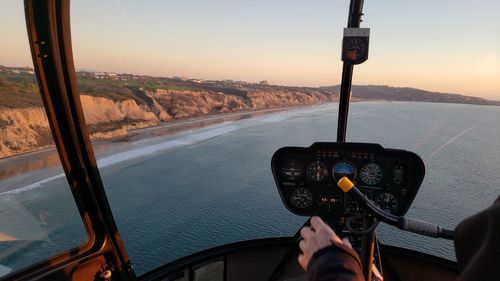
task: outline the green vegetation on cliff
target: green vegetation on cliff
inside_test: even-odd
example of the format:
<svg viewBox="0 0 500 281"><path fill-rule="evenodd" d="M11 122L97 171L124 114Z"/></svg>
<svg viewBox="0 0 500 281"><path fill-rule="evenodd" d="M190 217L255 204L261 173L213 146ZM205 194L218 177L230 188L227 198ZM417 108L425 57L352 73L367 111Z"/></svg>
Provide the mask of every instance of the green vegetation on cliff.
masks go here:
<svg viewBox="0 0 500 281"><path fill-rule="evenodd" d="M27 73L2 72L0 74L0 106L11 108L41 107L42 103L36 83L35 75Z"/></svg>
<svg viewBox="0 0 500 281"><path fill-rule="evenodd" d="M176 119L238 111L310 105L337 100L340 87L336 86L314 88L310 87L293 87L251 83L229 80L217 81L181 78L173 78L142 76L126 74L89 72L77 72L77 80L86 122L92 139L113 139L127 136L130 130L156 125ZM52 142L48 121L45 115L33 70L29 68L20 68L0 66L0 157L50 146ZM385 86L367 85L369 86L352 86L353 101L366 100L416 101L476 104L485 105L500 105L500 102L486 100L481 98L461 95L439 93L410 88L401 88Z"/></svg>

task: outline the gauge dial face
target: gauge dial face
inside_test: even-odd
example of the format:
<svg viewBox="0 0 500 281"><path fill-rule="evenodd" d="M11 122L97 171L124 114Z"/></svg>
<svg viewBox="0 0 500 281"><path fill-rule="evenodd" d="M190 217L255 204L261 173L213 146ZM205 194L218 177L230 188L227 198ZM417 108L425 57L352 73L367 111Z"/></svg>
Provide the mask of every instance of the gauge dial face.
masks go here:
<svg viewBox="0 0 500 281"><path fill-rule="evenodd" d="M298 161L294 160L287 160L283 165L281 170L284 177L289 180L294 180L298 179L302 177L304 172L304 167L302 163Z"/></svg>
<svg viewBox="0 0 500 281"><path fill-rule="evenodd" d="M290 198L292 205L293 205L299 208L303 209L311 206L313 201L312 194L307 188L298 188L293 191L291 196Z"/></svg>
<svg viewBox="0 0 500 281"><path fill-rule="evenodd" d="M354 179L356 175L357 171L354 165L346 161L340 161L336 163L332 169L332 172L336 180L340 180L341 178L345 176L349 178L350 180L354 180Z"/></svg>
<svg viewBox="0 0 500 281"><path fill-rule="evenodd" d="M374 163L368 163L363 166L360 170L360 177L363 182L369 185L375 185L379 183L382 179L383 176L382 169L378 164Z"/></svg>
<svg viewBox="0 0 500 281"><path fill-rule="evenodd" d="M381 193L377 198L375 203L383 210L392 213L396 213L398 209L398 202L395 196L389 193Z"/></svg>
<svg viewBox="0 0 500 281"><path fill-rule="evenodd" d="M313 161L307 168L307 176L310 180L318 182L325 180L328 176L329 172L327 167L323 162L319 161Z"/></svg>
<svg viewBox="0 0 500 281"><path fill-rule="evenodd" d="M368 56L368 42L365 38L353 37L347 37L344 39L343 58L349 61L354 63L358 63L362 62L366 60Z"/></svg>

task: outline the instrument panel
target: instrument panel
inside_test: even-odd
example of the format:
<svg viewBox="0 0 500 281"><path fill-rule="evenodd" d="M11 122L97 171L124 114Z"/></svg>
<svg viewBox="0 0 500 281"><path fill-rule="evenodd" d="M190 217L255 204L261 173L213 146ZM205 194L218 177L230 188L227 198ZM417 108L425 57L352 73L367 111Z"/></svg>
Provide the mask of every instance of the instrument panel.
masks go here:
<svg viewBox="0 0 500 281"><path fill-rule="evenodd" d="M358 203L340 190L336 184L339 179L346 176L371 200L381 208L395 215L402 215L406 213L412 202L423 180L425 173L425 168L423 162L419 156L409 151L393 149L386 149L377 144L359 143L316 143L309 147L284 147L275 152L272 159L272 169L275 181L284 204L292 213L304 216L318 215L328 219L340 216L353 216L363 214L365 210Z"/></svg>

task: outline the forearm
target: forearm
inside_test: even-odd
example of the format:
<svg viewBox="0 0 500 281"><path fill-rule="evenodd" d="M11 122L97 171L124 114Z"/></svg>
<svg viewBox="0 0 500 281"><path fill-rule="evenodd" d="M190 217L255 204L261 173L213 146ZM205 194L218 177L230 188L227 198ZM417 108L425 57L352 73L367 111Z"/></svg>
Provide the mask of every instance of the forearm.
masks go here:
<svg viewBox="0 0 500 281"><path fill-rule="evenodd" d="M309 280L312 281L329 281L333 280L344 281L362 281L364 278L362 271L361 263L358 256L355 251L344 245L337 245L324 248L316 252L313 256L308 266Z"/></svg>

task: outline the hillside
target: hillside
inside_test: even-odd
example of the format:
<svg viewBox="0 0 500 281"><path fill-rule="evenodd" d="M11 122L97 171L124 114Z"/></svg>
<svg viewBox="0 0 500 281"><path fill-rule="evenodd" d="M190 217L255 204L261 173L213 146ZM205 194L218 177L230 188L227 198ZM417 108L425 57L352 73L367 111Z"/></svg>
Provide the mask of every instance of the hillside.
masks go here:
<svg viewBox="0 0 500 281"><path fill-rule="evenodd" d="M457 94L433 92L407 87L396 87L376 85L353 85L351 91L353 97L359 98L365 100L376 100L399 101L431 102L446 103L459 103L466 104L489 105L500 105L500 101L493 101L478 97L474 97ZM320 89L336 92L340 92L340 85L335 85L337 86L320 87Z"/></svg>
<svg viewBox="0 0 500 281"><path fill-rule="evenodd" d="M251 83L229 80L221 81L190 79L179 77L173 78L142 76L127 74L88 72L77 72L78 84L85 116L92 139L110 139L127 136L131 130L156 125L173 120L205 115L239 111L309 105L338 100L339 85L319 88L269 85L264 81L260 83ZM33 70L29 68L0 67L0 158L24 152L51 146L52 142L48 122L44 112ZM367 86L352 86L353 101L362 100L415 101L475 104L484 105L500 105L499 101L491 101L480 98L454 94L437 93L411 88L401 88L386 86L367 85Z"/></svg>
<svg viewBox="0 0 500 281"><path fill-rule="evenodd" d="M130 130L157 125L163 122L197 116L238 111L308 105L337 100L339 96L326 90L312 88L275 86L228 81L207 81L178 79L121 74L78 72L77 77L85 117L92 139L109 139L127 136ZM0 158L15 154L51 146L52 144L49 126L42 105L33 71L27 68L12 68L0 66Z"/></svg>

